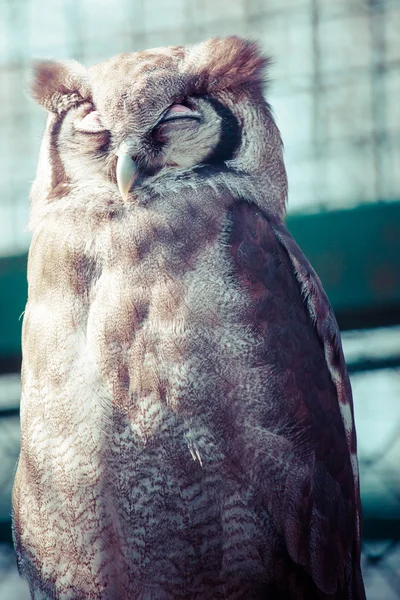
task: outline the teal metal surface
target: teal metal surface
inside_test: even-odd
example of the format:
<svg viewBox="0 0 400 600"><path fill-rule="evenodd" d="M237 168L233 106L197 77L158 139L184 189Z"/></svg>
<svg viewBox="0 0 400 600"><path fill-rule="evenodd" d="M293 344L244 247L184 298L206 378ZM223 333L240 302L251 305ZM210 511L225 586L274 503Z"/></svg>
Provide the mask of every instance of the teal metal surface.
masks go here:
<svg viewBox="0 0 400 600"><path fill-rule="evenodd" d="M331 302L336 312L349 311L362 311L367 309L384 310L391 307L400 306L400 203L382 203L361 205L355 209L289 217L287 222L290 231L301 247L321 279Z"/></svg>
<svg viewBox="0 0 400 600"><path fill-rule="evenodd" d="M27 255L20 255L0 259L0 358L19 356L21 351L21 333L22 319L27 297L27 282L26 277Z"/></svg>

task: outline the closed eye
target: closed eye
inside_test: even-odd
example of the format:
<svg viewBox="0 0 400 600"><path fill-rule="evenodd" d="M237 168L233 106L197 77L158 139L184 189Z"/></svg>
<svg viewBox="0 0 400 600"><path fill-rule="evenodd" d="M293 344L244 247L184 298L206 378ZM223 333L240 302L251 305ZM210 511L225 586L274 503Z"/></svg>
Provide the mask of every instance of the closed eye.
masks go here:
<svg viewBox="0 0 400 600"><path fill-rule="evenodd" d="M184 119L191 119L195 120L200 121L201 117L200 113L194 110L188 106L181 104L174 104L164 113L158 123L159 124L172 121Z"/></svg>
<svg viewBox="0 0 400 600"><path fill-rule="evenodd" d="M95 110L91 110L82 118L75 119L74 124L75 130L86 133L102 133L108 131L103 122L99 111Z"/></svg>

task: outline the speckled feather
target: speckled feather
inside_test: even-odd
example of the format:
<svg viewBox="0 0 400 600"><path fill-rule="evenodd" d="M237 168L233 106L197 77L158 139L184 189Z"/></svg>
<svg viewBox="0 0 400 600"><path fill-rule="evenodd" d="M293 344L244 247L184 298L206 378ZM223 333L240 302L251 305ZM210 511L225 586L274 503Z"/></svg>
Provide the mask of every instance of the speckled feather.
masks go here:
<svg viewBox="0 0 400 600"><path fill-rule="evenodd" d="M279 133L261 91L265 61L254 44L234 37L185 48L168 48L120 56L88 70L69 62L39 64L32 94L50 112L32 195L32 243L29 259L29 297L23 325L23 390L21 402L21 451L13 494L14 533L20 573L27 577L34 600L89 598L111 600L224 599L238 600L364 600L360 566L360 506L352 399L336 322L317 277L284 226L286 180ZM166 107L188 96L204 119L191 133L163 131L162 148L155 143L156 121ZM128 134L142 175L125 201L119 194L115 179L115 149ZM95 135L79 133L74 124L86 114L88 104L100 112L106 131Z"/></svg>

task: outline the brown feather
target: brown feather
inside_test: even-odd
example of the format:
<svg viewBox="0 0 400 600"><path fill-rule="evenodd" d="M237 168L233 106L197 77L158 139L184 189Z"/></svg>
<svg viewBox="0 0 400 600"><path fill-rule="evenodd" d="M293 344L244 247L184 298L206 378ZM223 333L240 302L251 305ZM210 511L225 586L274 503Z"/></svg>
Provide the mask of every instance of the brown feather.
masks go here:
<svg viewBox="0 0 400 600"><path fill-rule="evenodd" d="M264 56L258 44L235 36L224 38L216 38L206 41L195 48L194 56L201 54L207 58L193 64L190 61L191 75L197 75L195 87L205 93L215 93L231 88L237 88L242 85L254 86L260 88L266 81L266 70L271 60ZM189 61L191 56L189 52Z"/></svg>

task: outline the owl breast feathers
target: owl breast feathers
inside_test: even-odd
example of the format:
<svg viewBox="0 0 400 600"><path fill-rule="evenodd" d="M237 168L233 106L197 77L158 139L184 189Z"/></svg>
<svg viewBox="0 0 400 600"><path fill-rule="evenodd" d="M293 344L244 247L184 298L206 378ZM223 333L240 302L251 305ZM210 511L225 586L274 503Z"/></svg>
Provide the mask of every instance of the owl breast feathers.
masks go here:
<svg viewBox="0 0 400 600"><path fill-rule="evenodd" d="M73 61L37 63L32 88L33 96L49 113L32 194L31 228L33 236L28 265L29 293L23 324L23 389L21 403L21 450L13 495L14 535L20 573L27 578L33 599L89 599L122 600L216 599L359 600L365 598L360 567L360 503L352 397L336 321L318 278L284 225L287 186L280 135L261 90L267 61L254 43L234 37L210 40L192 47L171 47L121 55L88 69Z"/></svg>

